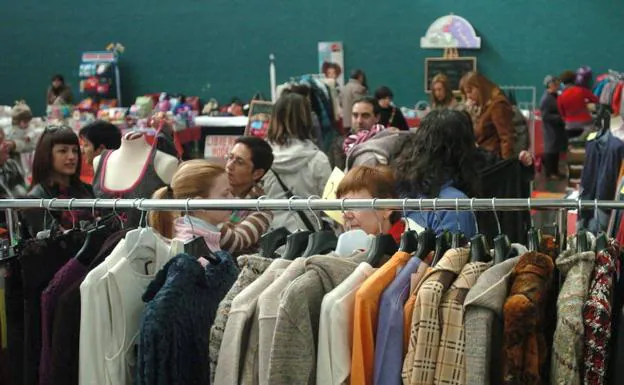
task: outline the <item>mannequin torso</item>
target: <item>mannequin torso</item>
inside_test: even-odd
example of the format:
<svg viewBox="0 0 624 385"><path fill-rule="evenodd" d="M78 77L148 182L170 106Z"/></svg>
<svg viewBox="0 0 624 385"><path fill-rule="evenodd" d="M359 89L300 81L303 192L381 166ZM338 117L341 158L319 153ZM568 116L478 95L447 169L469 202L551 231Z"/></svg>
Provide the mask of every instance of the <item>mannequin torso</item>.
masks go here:
<svg viewBox="0 0 624 385"><path fill-rule="evenodd" d="M145 139L143 135L138 136L127 136L122 138L120 149L112 151L106 160L104 174L102 180L102 186L108 190L117 191L128 190L137 184L145 171L146 166L149 164L152 153L152 146ZM153 163L154 170L160 179L166 184L170 184L173 175L177 169L178 165L178 159L172 156L154 149L155 153ZM97 170L102 157L98 155L93 162L94 169Z"/></svg>

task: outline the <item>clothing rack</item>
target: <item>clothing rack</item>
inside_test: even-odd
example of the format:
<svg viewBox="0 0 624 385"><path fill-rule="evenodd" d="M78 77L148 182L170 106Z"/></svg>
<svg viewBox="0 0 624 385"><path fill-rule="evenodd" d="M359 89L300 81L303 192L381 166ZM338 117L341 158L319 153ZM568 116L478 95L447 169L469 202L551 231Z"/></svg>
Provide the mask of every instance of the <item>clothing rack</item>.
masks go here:
<svg viewBox="0 0 624 385"><path fill-rule="evenodd" d="M547 199L508 199L504 198L472 199L356 199L321 199L317 197L282 199L270 199L261 197L257 199L70 199L0 199L0 209L33 209L37 208L51 210L104 209L173 210L179 211L204 209L215 210L232 210L236 209L255 210L279 210L283 211L312 210L330 210L335 211L376 209L411 210L420 210L431 211L440 210L453 211L510 211L541 210L612 209L624 209L624 201L597 200Z"/></svg>

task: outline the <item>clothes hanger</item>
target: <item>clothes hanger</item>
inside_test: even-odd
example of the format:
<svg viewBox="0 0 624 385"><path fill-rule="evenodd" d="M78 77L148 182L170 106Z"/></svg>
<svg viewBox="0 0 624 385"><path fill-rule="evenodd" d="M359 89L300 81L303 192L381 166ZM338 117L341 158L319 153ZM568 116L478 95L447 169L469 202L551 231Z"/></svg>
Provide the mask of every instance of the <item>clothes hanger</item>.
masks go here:
<svg viewBox="0 0 624 385"><path fill-rule="evenodd" d="M473 202L475 198L472 198L470 202L470 208L472 212L475 221L476 231L476 235L471 238L470 243L470 262L488 262L492 260L492 258L489 253L486 239L484 235L480 233L477 218L474 211Z"/></svg>
<svg viewBox="0 0 624 385"><path fill-rule="evenodd" d="M509 254L511 250L511 244L507 235L503 234L499 218L496 209L495 200L496 198L492 197L492 203L493 213L495 217L498 231L498 235L494 238L493 242L494 246L494 264L500 263L507 259Z"/></svg>
<svg viewBox="0 0 624 385"><path fill-rule="evenodd" d="M598 201L596 198L594 201L594 218L596 225L596 231L595 252L597 253L603 251L608 248L608 243L607 234L603 231L600 230L600 224L598 218Z"/></svg>
<svg viewBox="0 0 624 385"><path fill-rule="evenodd" d="M194 232L194 226L189 214L189 202L192 198L187 198L185 206L185 216L189 218L189 222L191 227L191 232L193 236L191 239L184 242L184 253L188 254L197 259L204 258L210 262L214 264L219 264L219 259L212 250L210 250L204 238L199 236L196 236ZM143 210L141 219L143 218Z"/></svg>
<svg viewBox="0 0 624 385"><path fill-rule="evenodd" d="M450 248L451 239L451 235L449 231L445 229L440 236L436 237L434 256L432 262L432 266L434 266L441 260L444 255ZM437 213L436 203L438 198L433 199L433 211L439 222L441 222L440 219L438 211Z"/></svg>
<svg viewBox="0 0 624 385"><path fill-rule="evenodd" d="M421 232L418 236L418 245L416 251L413 256L418 258L422 261L425 261L431 252L435 250L436 242L436 234L432 229L428 228ZM419 198L419 211L422 211L422 198Z"/></svg>
<svg viewBox="0 0 624 385"><path fill-rule="evenodd" d="M350 256L356 250L368 250L370 246L372 239L366 232L361 229L352 230L349 226L346 232L339 235L335 251L336 254L342 257ZM346 198L341 199L341 210L344 219L345 214L344 203Z"/></svg>
<svg viewBox="0 0 624 385"><path fill-rule="evenodd" d="M418 247L418 235L416 231L409 228L409 224L408 217L406 211L406 203L408 198L404 198L402 207L403 213L403 217L406 225L405 230L401 236L399 247L399 251L408 253L412 253L416 251Z"/></svg>
<svg viewBox="0 0 624 385"><path fill-rule="evenodd" d="M307 199L309 211L311 211L317 222L319 230L310 234L308 240L308 245L302 255L304 257L321 254L326 254L336 249L338 239L335 233L330 230L322 230L322 224L320 218L311 208L310 200L314 197L320 199L318 196L311 196Z"/></svg>
<svg viewBox="0 0 624 385"><path fill-rule="evenodd" d="M292 233L282 226L274 229L262 235L259 242L260 246L260 255L265 258L278 258L280 255L276 255L275 251L282 246L286 245L287 237ZM262 199L266 198L266 196L262 196L257 199L256 206L256 210L260 212L259 204Z"/></svg>
<svg viewBox="0 0 624 385"><path fill-rule="evenodd" d="M85 266L89 265L98 253L97 247L93 247L95 243L101 244L110 234L111 225L100 224L100 219L96 218L96 222L93 228L87 231L86 237L82 247L76 254L75 259ZM96 198L93 203L92 210L92 217L95 218L95 211L96 205L100 198Z"/></svg>
<svg viewBox="0 0 624 385"><path fill-rule="evenodd" d="M584 229L578 229L576 234L577 252L583 252L590 251L590 245L588 244L588 240L587 231ZM582 202L579 197L578 201L578 217L580 220L581 216L582 206Z"/></svg>
<svg viewBox="0 0 624 385"><path fill-rule="evenodd" d="M309 236L312 232L308 230L303 230L299 229L299 230L287 236L285 250L282 256L283 259L289 260L293 260L298 257L301 256L307 247ZM293 215L292 214L291 200L296 196L289 197L288 203L289 215Z"/></svg>
<svg viewBox="0 0 624 385"><path fill-rule="evenodd" d="M465 236L462 231L461 226L459 219L459 198L456 198L456 223L458 231L457 232L452 234L451 244L451 248L458 248L462 247L466 244L466 240Z"/></svg>
<svg viewBox="0 0 624 385"><path fill-rule="evenodd" d="M542 238L542 234L540 229L536 229L534 225L534 221L531 212L531 199L530 196L527 200L530 219L530 227L527 233L527 245L529 251L539 251L541 243Z"/></svg>
<svg viewBox="0 0 624 385"><path fill-rule="evenodd" d="M378 218L379 233L373 238L366 257L368 263L375 268L380 267L384 258L392 256L397 251L398 247L392 236L388 234L382 234L382 229L381 222ZM373 198L370 209L375 210L375 202L378 198Z"/></svg>

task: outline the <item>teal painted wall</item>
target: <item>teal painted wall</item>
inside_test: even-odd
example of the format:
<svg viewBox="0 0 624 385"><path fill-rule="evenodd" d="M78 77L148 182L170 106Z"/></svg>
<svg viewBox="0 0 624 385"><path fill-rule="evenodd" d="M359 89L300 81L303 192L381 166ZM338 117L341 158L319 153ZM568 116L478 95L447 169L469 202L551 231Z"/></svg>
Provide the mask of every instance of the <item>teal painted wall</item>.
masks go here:
<svg viewBox="0 0 624 385"><path fill-rule="evenodd" d="M0 0L0 105L24 97L38 113L43 111L46 88L51 74L61 72L76 89L78 64L82 50L102 49L111 41L121 42L127 49L121 60L125 102L139 94L161 90L216 97L224 101L235 95L246 99L258 90L269 94L268 57L271 52L276 54L278 81L286 81L290 76L317 71L317 41L344 41L347 71L358 66L366 70L371 88L384 84L394 89L397 103L409 105L424 98L423 65L425 56L441 56L441 50L420 50L419 42L430 23L438 17L452 12L469 19L482 39L483 48L476 53L480 70L499 83L540 85L544 74L587 64L600 72L612 67L624 71L623 4L615 0L539 0L535 1L479 0L346 1L342 0L291 1L269 0L258 1L224 0L111 0L89 1L61 0Z"/></svg>

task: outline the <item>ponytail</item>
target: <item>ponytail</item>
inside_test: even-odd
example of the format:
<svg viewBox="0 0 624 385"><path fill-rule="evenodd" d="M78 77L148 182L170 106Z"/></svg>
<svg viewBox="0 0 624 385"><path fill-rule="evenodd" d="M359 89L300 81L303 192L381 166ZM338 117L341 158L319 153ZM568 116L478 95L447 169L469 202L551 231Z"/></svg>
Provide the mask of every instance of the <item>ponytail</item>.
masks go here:
<svg viewBox="0 0 624 385"><path fill-rule="evenodd" d="M167 211L156 210L148 212L148 219L152 228L162 236L170 239L174 237L174 226L173 224L175 219L178 215L173 211ZM151 199L173 199L173 192L170 186L164 186L154 192Z"/></svg>

